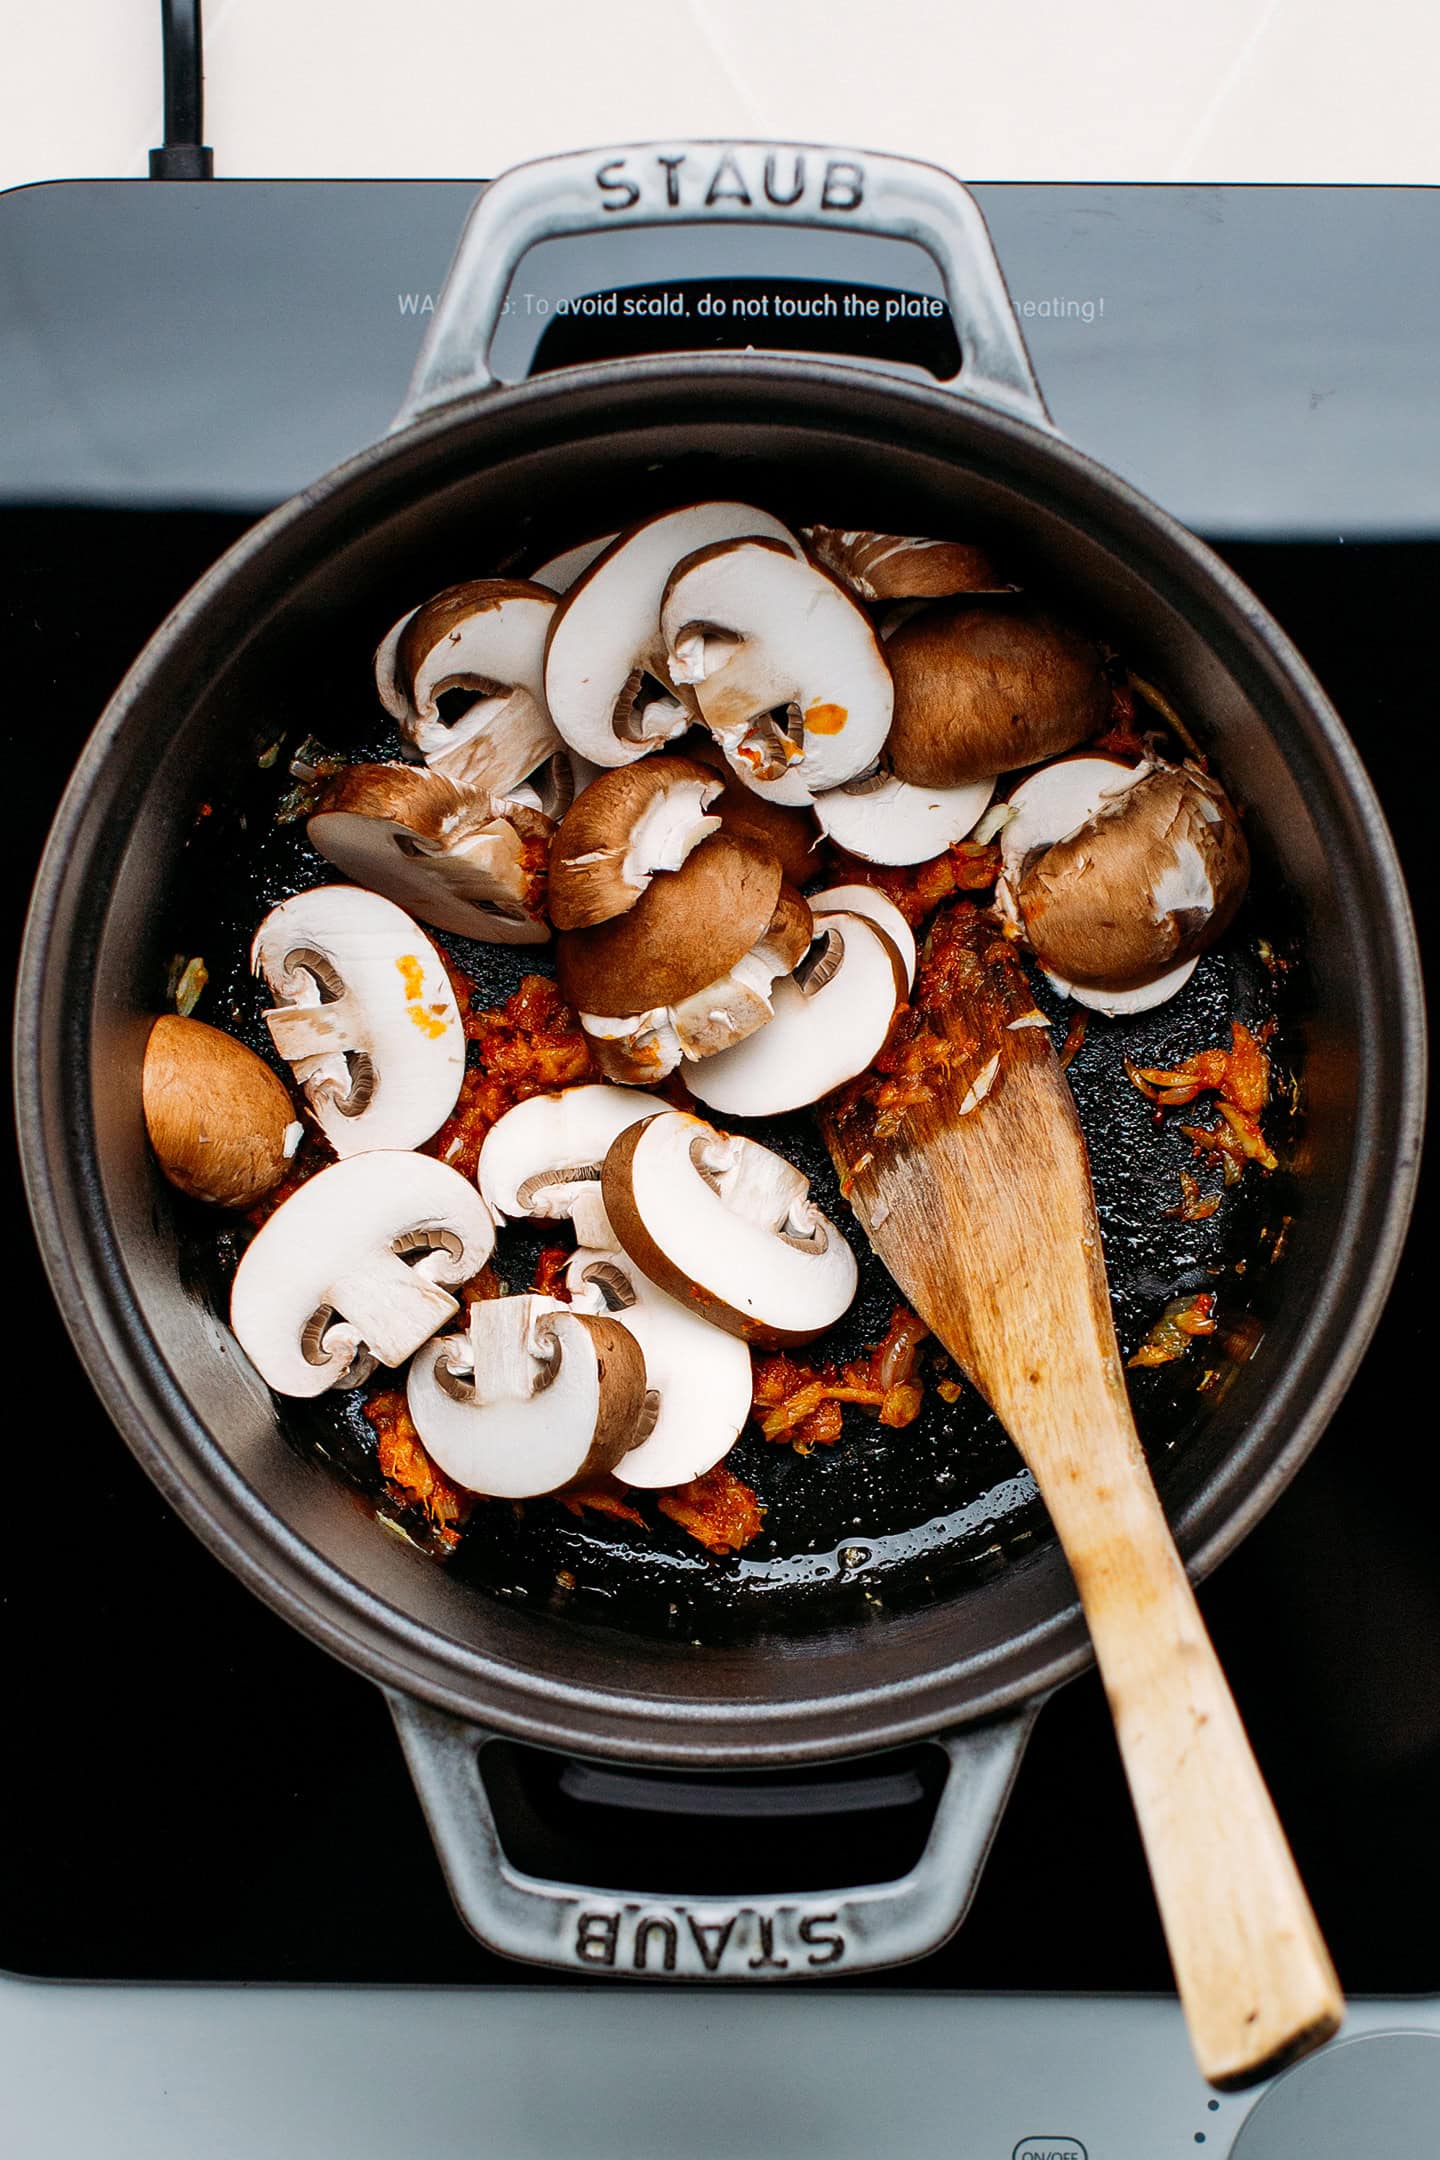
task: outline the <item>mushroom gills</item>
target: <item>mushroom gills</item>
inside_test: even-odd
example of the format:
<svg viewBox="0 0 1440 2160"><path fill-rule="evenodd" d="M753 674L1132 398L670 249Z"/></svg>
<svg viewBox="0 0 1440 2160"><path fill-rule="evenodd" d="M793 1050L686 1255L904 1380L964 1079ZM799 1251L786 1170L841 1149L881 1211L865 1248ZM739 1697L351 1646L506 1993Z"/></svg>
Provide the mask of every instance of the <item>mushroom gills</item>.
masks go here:
<svg viewBox="0 0 1440 2160"><path fill-rule="evenodd" d="M470 1492L511 1499L541 1496L608 1473L648 1423L644 1356L636 1339L610 1318L575 1312L554 1298L529 1294L473 1304L466 1334L447 1336L423 1346L412 1362L406 1390L410 1413L427 1451L448 1478Z"/></svg>

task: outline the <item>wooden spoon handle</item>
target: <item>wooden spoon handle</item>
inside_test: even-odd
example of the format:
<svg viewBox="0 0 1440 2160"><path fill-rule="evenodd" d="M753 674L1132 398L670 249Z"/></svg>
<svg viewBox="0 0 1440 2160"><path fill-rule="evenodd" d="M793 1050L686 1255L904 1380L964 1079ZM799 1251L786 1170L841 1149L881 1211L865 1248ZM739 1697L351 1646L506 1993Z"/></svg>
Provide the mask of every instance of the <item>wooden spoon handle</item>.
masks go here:
<svg viewBox="0 0 1440 2160"><path fill-rule="evenodd" d="M1339 1984L1285 1837L1143 1462L1129 1466L1134 1440L1118 1434L1100 1453L1109 1459L1102 1474L1047 1484L1047 1499L1077 1582L1110 1705L1192 2043L1205 2078L1219 2088L1240 2088L1275 2071L1334 2033L1344 2012Z"/></svg>

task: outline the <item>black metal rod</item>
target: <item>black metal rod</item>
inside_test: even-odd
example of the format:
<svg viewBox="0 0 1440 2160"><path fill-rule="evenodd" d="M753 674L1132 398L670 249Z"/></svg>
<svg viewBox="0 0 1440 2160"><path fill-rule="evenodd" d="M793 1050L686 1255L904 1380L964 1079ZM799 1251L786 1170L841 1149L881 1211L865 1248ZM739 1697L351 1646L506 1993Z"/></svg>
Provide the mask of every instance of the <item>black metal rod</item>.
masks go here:
<svg viewBox="0 0 1440 2160"><path fill-rule="evenodd" d="M213 151L203 143L203 53L201 0L161 0L164 89L164 147L150 151L149 163L151 179L207 179L213 177Z"/></svg>

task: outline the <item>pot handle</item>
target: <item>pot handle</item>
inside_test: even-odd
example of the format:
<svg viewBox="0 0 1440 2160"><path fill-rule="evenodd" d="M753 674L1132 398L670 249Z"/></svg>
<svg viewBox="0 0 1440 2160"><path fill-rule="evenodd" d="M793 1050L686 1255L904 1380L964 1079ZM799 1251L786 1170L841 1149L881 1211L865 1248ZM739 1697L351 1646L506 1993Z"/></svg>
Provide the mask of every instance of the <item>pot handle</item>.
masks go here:
<svg viewBox="0 0 1440 2160"><path fill-rule="evenodd" d="M387 1699L452 1896L463 1921L487 1947L512 1958L577 1973L690 1981L806 1980L893 1965L925 1955L947 1941L966 1913L1040 1705L936 1737L949 1765L925 1849L912 1871L896 1881L826 1893L768 1894L748 1899L597 1891L534 1877L514 1867L503 1848L480 1766L481 1751L498 1735L403 1694L387 1691Z"/></svg>
<svg viewBox="0 0 1440 2160"><path fill-rule="evenodd" d="M984 220L975 198L953 175L929 163L836 147L758 142L680 141L604 148L539 159L509 169L488 186L472 209L394 429L403 427L437 407L492 387L489 350L516 269L523 256L539 241L647 225L747 224L838 229L914 242L929 252L939 269L962 358L948 386L1048 428L1049 420Z"/></svg>

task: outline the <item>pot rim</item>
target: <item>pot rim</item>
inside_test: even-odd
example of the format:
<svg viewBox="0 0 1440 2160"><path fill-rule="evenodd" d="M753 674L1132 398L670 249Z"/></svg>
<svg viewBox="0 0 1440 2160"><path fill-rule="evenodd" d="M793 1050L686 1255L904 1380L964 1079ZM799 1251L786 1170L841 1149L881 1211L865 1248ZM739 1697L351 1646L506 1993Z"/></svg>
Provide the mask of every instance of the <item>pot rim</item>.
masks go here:
<svg viewBox="0 0 1440 2160"><path fill-rule="evenodd" d="M332 514L339 499L412 458L420 463L480 419L530 420L563 404L583 440L587 410L623 399L642 406L663 392L735 389L749 399L798 392L792 423L863 425L881 405L893 430L897 399L936 441L951 427L998 451L1002 462L1036 464L1064 487L1068 515L1082 486L1103 502L1101 529L1155 580L1158 568L1220 618L1254 670L1302 706L1307 730L1328 765L1332 800L1369 872L1376 978L1359 986L1376 1020L1363 1079L1356 1151L1331 1257L1289 1364L1246 1435L1245 1455L1278 1429L1286 1434L1259 1475L1232 1455L1172 1524L1191 1576L1207 1574L1273 1502L1318 1438L1353 1376L1389 1292L1413 1202L1424 1110L1425 1036L1418 951L1403 880L1383 814L1353 744L1303 659L1238 578L1191 533L1108 469L1056 436L955 391L842 362L722 355L593 364L470 396L359 452L250 527L181 600L130 667L84 748L55 818L37 876L19 968L15 1052L17 1110L27 1196L52 1288L75 1346L109 1414L169 1505L252 1590L314 1640L370 1678L521 1740L621 1759L746 1767L817 1761L916 1739L1039 1696L1093 1662L1076 1603L987 1657L984 1686L955 1703L960 1664L845 1693L780 1702L678 1700L566 1685L447 1638L362 1587L277 1518L208 1436L152 1341L130 1288L83 1133L67 1115L60 1044L84 1045L88 1027L65 1014L54 948L68 957L86 913L79 873L96 795L155 676L241 573Z"/></svg>

